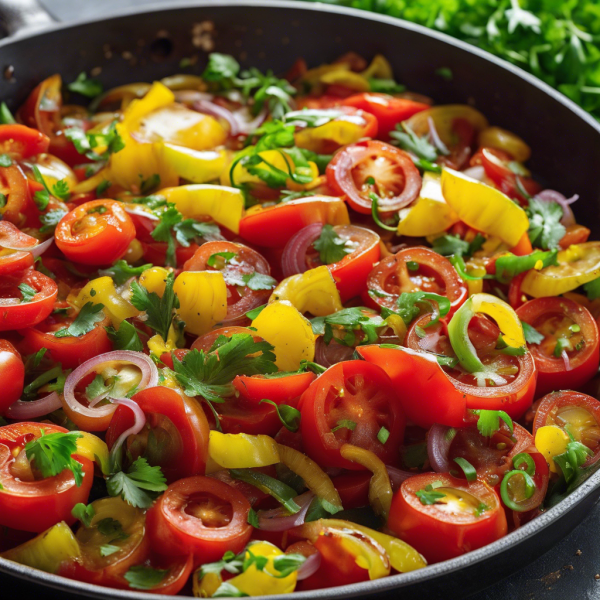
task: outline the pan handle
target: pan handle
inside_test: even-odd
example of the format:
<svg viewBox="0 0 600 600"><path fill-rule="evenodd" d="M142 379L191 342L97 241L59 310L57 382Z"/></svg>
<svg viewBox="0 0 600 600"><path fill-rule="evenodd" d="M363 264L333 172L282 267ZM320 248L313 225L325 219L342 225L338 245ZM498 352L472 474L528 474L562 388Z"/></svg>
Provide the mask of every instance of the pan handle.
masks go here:
<svg viewBox="0 0 600 600"><path fill-rule="evenodd" d="M21 31L42 28L56 22L54 19L37 0L0 0L0 32L6 36L12 36Z"/></svg>

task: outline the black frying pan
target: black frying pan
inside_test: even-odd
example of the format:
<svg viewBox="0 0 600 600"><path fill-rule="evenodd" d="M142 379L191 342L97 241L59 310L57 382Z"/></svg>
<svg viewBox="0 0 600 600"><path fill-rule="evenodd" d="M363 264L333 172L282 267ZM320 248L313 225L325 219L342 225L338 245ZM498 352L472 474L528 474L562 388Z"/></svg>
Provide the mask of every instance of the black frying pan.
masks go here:
<svg viewBox="0 0 600 600"><path fill-rule="evenodd" d="M8 34L26 26L32 27L0 42L0 98L15 110L39 81L58 71L69 82L81 72L100 67L105 88L136 81L150 81L178 72L181 58L198 57L193 72L200 73L205 65L208 48L235 55L244 65L284 72L297 57L304 57L310 66L326 62L351 49L368 58L379 52L390 60L397 80L414 90L433 97L438 103L470 103L483 112L491 122L520 134L532 148L531 168L550 187L569 195L578 193L582 198L575 206L576 217L600 239L600 125L573 103L530 75L486 53L444 35L398 20L348 9L273 0L222 0L181 5L165 4L127 12L114 17L75 24L55 25L33 0L0 0L0 23ZM464 556L411 573L343 587L295 594L297 600L332 598L399 597L405 600L463 597L484 588L534 560L574 528L585 517L600 495L600 473L596 473L560 504L499 541ZM71 581L0 559L0 571L82 596L148 599L147 593L117 591ZM454 76L449 82L434 72L441 67L450 68ZM207 36L206 22L214 23L214 33Z"/></svg>

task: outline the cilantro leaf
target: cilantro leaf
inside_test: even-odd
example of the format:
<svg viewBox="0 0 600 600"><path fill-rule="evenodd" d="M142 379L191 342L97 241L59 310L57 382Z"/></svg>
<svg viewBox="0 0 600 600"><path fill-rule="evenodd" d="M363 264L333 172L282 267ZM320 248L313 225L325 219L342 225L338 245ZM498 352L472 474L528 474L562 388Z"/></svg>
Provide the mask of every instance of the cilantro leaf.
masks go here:
<svg viewBox="0 0 600 600"><path fill-rule="evenodd" d="M525 340L527 344L539 344L543 341L545 336L541 333L537 331L534 327L523 321L521 322L523 329Z"/></svg>
<svg viewBox="0 0 600 600"><path fill-rule="evenodd" d="M84 503L77 503L73 508L71 512L72 516L82 522L85 528L89 528L92 520L95 515L95 510L92 504L86 506Z"/></svg>
<svg viewBox="0 0 600 600"><path fill-rule="evenodd" d="M277 281L271 276L254 271L253 273L245 274L242 277L243 282L249 289L254 290L268 290L273 289L277 286Z"/></svg>
<svg viewBox="0 0 600 600"><path fill-rule="evenodd" d="M473 411L475 415L478 415L477 428L480 434L485 437L492 437L493 434L500 429L500 419L502 419L509 429L512 435L513 431L513 423L511 418L505 411L487 410L482 409Z"/></svg>
<svg viewBox="0 0 600 600"><path fill-rule="evenodd" d="M68 200L71 194L66 180L62 179L52 186L52 195L64 201Z"/></svg>
<svg viewBox="0 0 600 600"><path fill-rule="evenodd" d="M25 445L26 457L41 474L44 478L55 476L66 470L70 470L73 474L77 487L81 486L83 479L83 472L81 463L72 458L72 454L77 452L77 439L81 438L82 434L78 432L58 433L46 434L40 425L41 436Z"/></svg>
<svg viewBox="0 0 600 600"><path fill-rule="evenodd" d="M380 315L368 315L368 309L361 307L350 307L324 317L317 317L310 320L314 335L324 335L326 344L332 339L332 332L331 327L336 326L340 327L347 331L362 330L365 335L360 344L376 343L378 336L377 329L385 326L385 321ZM354 341L353 336L346 340L346 345L353 345ZM336 338L340 344L345 342Z"/></svg>
<svg viewBox="0 0 600 600"><path fill-rule="evenodd" d="M337 422L336 426L331 429L331 432L334 433L339 430L342 429L347 429L351 431L354 431L357 425L358 424L354 421L348 419L344 419Z"/></svg>
<svg viewBox="0 0 600 600"><path fill-rule="evenodd" d="M478 250L479 250L485 241L485 239L479 232L470 243L462 239L457 235L445 234L434 239L432 245L432 249L439 254L446 256L454 255L457 256L471 256Z"/></svg>
<svg viewBox="0 0 600 600"><path fill-rule="evenodd" d="M322 229L321 234L313 244L314 248L318 251L321 262L325 265L332 264L341 261L345 256L354 250L346 246L346 241L339 236L331 225L325 224Z"/></svg>
<svg viewBox="0 0 600 600"><path fill-rule="evenodd" d="M100 555L103 557L109 556L121 550L122 549L118 546L113 545L109 544L104 544L99 547Z"/></svg>
<svg viewBox="0 0 600 600"><path fill-rule="evenodd" d="M67 85L67 90L78 93L92 99L103 92L103 85L97 80L88 78L85 72L81 72L73 82Z"/></svg>
<svg viewBox="0 0 600 600"><path fill-rule="evenodd" d="M131 566L124 576L128 583L130 588L145 590L149 590L159 585L165 578L169 571L168 569L154 569L150 567L141 565Z"/></svg>
<svg viewBox="0 0 600 600"><path fill-rule="evenodd" d="M435 146L430 143L427 136L420 137L405 123L400 123L396 125L396 129L389 134L393 144L415 155L417 158L432 162L436 161L440 152Z"/></svg>
<svg viewBox="0 0 600 600"><path fill-rule="evenodd" d="M450 302L445 296L427 292L420 291L416 292L403 292L399 297L397 301L397 312L407 326L421 313L421 309L418 305L425 305L433 311L430 324L434 324L438 322L439 318L447 315L451 307Z"/></svg>
<svg viewBox="0 0 600 600"><path fill-rule="evenodd" d="M94 304L88 301L81 309L75 320L66 328L55 332L54 336L59 338L66 337L80 337L88 333L94 329L94 325L106 318L102 312L104 304Z"/></svg>
<svg viewBox="0 0 600 600"><path fill-rule="evenodd" d="M120 151L126 146L116 128L117 122L115 119L101 132L87 132L77 127L70 127L64 130L65 137L71 141L79 153L84 155L91 160L98 161L106 161L112 154ZM106 148L102 154L98 154L94 148Z"/></svg>
<svg viewBox="0 0 600 600"><path fill-rule="evenodd" d="M441 492L437 492L433 489L428 490L427 488L432 486L426 486L426 488L417 491L416 495L420 502L424 505L432 505L436 503L447 496Z"/></svg>
<svg viewBox="0 0 600 600"><path fill-rule="evenodd" d="M147 316L146 325L155 331L166 341L168 336L168 332L173 319L173 311L179 307L179 301L176 295L173 291L174 279L174 275L172 272L167 275L165 289L161 298L154 292L149 292L136 281L132 282L131 287L132 293L131 302L138 310L146 312Z"/></svg>
<svg viewBox="0 0 600 600"><path fill-rule="evenodd" d="M174 205L170 205L160 216L160 220L150 235L157 241L167 243L167 248L165 262L166 266L176 267L175 244L172 231L174 226L182 222L183 216Z"/></svg>
<svg viewBox="0 0 600 600"><path fill-rule="evenodd" d="M115 350L130 350L139 352L143 352L143 346L136 329L132 324L125 320L123 320L119 326L118 330L110 326L105 328L109 338L112 343Z"/></svg>
<svg viewBox="0 0 600 600"><path fill-rule="evenodd" d="M132 506L140 508L149 508L152 504L155 495L167 489L166 480L159 466L150 466L145 458L139 457L132 464L126 472L120 471L111 475L107 480L107 489L110 496L119 496L126 502Z"/></svg>
<svg viewBox="0 0 600 600"><path fill-rule="evenodd" d="M226 82L236 77L240 70L240 65L232 56L214 52L208 56L208 63L202 75L202 79L209 82Z"/></svg>
<svg viewBox="0 0 600 600"><path fill-rule="evenodd" d="M533 246L545 249L555 249L566 232L565 227L559 222L563 217L563 208L556 202L548 202L533 198L529 198L529 207L527 211L530 223L528 233L531 242Z"/></svg>
<svg viewBox="0 0 600 600"><path fill-rule="evenodd" d="M117 286L122 285L128 280L133 277L138 277L146 270L154 266L150 263L136 267L130 266L125 260L121 259L115 262L112 266L102 270L99 270L99 275L112 277L111 278Z"/></svg>
<svg viewBox="0 0 600 600"><path fill-rule="evenodd" d="M67 213L67 211L60 209L54 209L40 215L40 221L42 225L40 229L40 233L45 234L43 233L53 232L60 221Z"/></svg>
<svg viewBox="0 0 600 600"><path fill-rule="evenodd" d="M225 264L237 256L237 252L218 252L211 255L207 261L207 266L211 267L215 267L219 261L219 258L221 258Z"/></svg>
<svg viewBox="0 0 600 600"><path fill-rule="evenodd" d="M32 301L38 292L33 288L27 284L23 283L19 284L18 288L21 292L22 296L21 303L27 303Z"/></svg>
<svg viewBox="0 0 600 600"><path fill-rule="evenodd" d="M271 400L267 399L262 399L258 404L267 403L275 407L278 416L283 426L290 431L294 432L298 431L300 425L301 415L299 410L291 406L284 404L278 404Z"/></svg>
<svg viewBox="0 0 600 600"><path fill-rule="evenodd" d="M95 399L100 396L106 396L113 388L115 384L110 384L106 385L103 377L99 374L97 374L90 384L87 385L85 392L86 396L90 401Z"/></svg>

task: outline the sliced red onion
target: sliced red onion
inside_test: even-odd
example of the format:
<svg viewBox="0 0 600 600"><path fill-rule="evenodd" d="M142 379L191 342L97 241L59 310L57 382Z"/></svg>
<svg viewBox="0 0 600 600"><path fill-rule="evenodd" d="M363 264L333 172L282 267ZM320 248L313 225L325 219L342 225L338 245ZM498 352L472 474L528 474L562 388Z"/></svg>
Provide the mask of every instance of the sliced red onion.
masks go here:
<svg viewBox="0 0 600 600"><path fill-rule="evenodd" d="M212 100L214 96L211 94L194 90L178 90L173 92L175 97L175 101L182 103L193 104L193 102L202 100L207 101Z"/></svg>
<svg viewBox="0 0 600 600"><path fill-rule="evenodd" d="M238 122L231 111L223 107L208 100L195 100L192 105L193 109L199 112L225 120L229 124L231 136L237 136L239 133L239 126Z"/></svg>
<svg viewBox="0 0 600 600"><path fill-rule="evenodd" d="M309 507L314 497L314 493L309 491L297 497L293 500L302 508L299 512L290 515L284 507L280 507L273 509L258 512L258 516L259 526L261 530L272 531L285 531L289 529L303 524Z"/></svg>
<svg viewBox="0 0 600 600"><path fill-rule="evenodd" d="M477 166L470 167L461 172L471 178L480 181L484 183L487 178L484 167L480 165L475 165Z"/></svg>
<svg viewBox="0 0 600 600"><path fill-rule="evenodd" d="M321 564L321 553L318 551L309 556L303 564L299 568L297 572L297 580L302 580L307 578L316 573L319 568Z"/></svg>
<svg viewBox="0 0 600 600"><path fill-rule="evenodd" d="M139 390L151 387L155 387L158 383L158 370L153 361L143 353L125 350L118 350L102 354L85 362L74 370L66 379L63 393L65 404L72 410L77 413L90 418L99 418L112 415L116 408L114 404L109 404L93 408L87 407L78 402L75 396L75 390L80 381L90 373L99 372L104 364L111 362L131 363L140 369L142 377L138 386Z"/></svg>
<svg viewBox="0 0 600 600"><path fill-rule="evenodd" d="M432 117L428 117L429 134L432 142L435 147L439 150L441 154L445 155L449 155L449 150L441 139L438 133L433 120Z"/></svg>
<svg viewBox="0 0 600 600"><path fill-rule="evenodd" d="M455 430L449 427L442 425L436 424L432 426L427 435L427 449L429 461L432 468L435 472L442 473L446 473L450 471L449 450L455 435Z"/></svg>
<svg viewBox="0 0 600 600"><path fill-rule="evenodd" d="M419 340L418 344L421 349L425 351L432 352L436 352L436 349L441 336L441 333L438 331L427 335L427 336Z"/></svg>
<svg viewBox="0 0 600 600"><path fill-rule="evenodd" d="M237 122L238 126L238 133L248 135L252 133L263 124L268 114L266 108L263 108L256 117L253 116L248 106L244 106L232 113Z"/></svg>
<svg viewBox="0 0 600 600"><path fill-rule="evenodd" d="M29 252L36 258L42 254L50 247L54 240L54 235L48 239L33 246L28 246L24 247L17 244L12 244L3 242L0 244L3 248L11 250Z"/></svg>
<svg viewBox="0 0 600 600"><path fill-rule="evenodd" d="M563 360L566 372L572 370L572 367L567 353L565 349L564 348L561 352L561 356Z"/></svg>
<svg viewBox="0 0 600 600"><path fill-rule="evenodd" d="M354 352L354 347L349 347L331 340L329 344L325 344L321 335L316 341L315 350L315 362L320 365L328 368L339 362L351 360Z"/></svg>
<svg viewBox="0 0 600 600"><path fill-rule="evenodd" d="M19 400L11 405L6 413L7 418L17 420L29 420L44 416L62 407L60 397L57 392L53 392L41 399L30 401L25 401Z"/></svg>
<svg viewBox="0 0 600 600"><path fill-rule="evenodd" d="M284 277L289 277L299 273L303 273L309 269L306 263L306 254L311 245L318 239L321 234L323 227L323 223L312 223L299 231L289 239L283 251L282 258L282 269Z"/></svg>
<svg viewBox="0 0 600 600"><path fill-rule="evenodd" d="M135 435L141 432L146 422L146 418L145 414L136 402L127 398L115 398L110 401L114 404L126 406L131 409L134 415L134 424L120 435L111 449L111 455L114 456L118 453L122 445L130 435Z"/></svg>
<svg viewBox="0 0 600 600"><path fill-rule="evenodd" d="M573 203L580 197L576 194L568 199L562 194L555 190L547 189L538 193L534 198L548 202L555 202L559 204L563 210L563 216L560 222L566 227L576 224L576 221L572 210L569 205Z"/></svg>
<svg viewBox="0 0 600 600"><path fill-rule="evenodd" d="M415 473L410 472L399 469L388 465L386 465L386 469L388 474L393 491L396 492L400 487L403 481L415 475Z"/></svg>
<svg viewBox="0 0 600 600"><path fill-rule="evenodd" d="M150 211L147 210L140 205L125 203L122 206L125 211L130 214L146 218L153 221L157 221L161 219Z"/></svg>

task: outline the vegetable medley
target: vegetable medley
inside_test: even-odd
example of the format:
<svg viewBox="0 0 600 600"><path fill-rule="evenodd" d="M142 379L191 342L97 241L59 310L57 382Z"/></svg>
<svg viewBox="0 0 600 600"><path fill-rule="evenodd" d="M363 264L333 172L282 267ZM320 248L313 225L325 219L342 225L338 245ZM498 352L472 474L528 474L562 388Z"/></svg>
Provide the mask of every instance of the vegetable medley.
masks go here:
<svg viewBox="0 0 600 600"><path fill-rule="evenodd" d="M593 379L599 367L600 242L588 242L589 229L575 222L569 197L541 187L525 165L531 150L516 134L489 124L485 116L468 105L438 105L395 82L388 61L378 55L369 63L353 53L311 70L299 59L284 78L242 67L230 56L213 53L201 76L175 75L158 82L129 84L104 92L99 82L83 74L65 88L58 74L40 83L13 117L5 103L0 108L0 386L0 549L4 558L73 579L116 588L205 597L256 596L330 587L404 573L463 554L501 538L557 503L600 465L600 404Z"/></svg>

